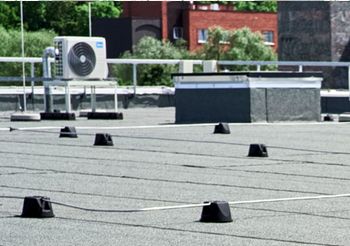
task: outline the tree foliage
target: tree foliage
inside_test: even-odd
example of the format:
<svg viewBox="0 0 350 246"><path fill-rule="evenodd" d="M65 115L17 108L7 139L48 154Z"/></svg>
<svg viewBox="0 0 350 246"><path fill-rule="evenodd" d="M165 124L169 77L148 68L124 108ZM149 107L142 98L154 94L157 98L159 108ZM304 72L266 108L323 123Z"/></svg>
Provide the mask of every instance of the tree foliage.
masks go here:
<svg viewBox="0 0 350 246"><path fill-rule="evenodd" d="M134 48L133 53L125 52L121 58L156 59L178 59L231 60L276 60L276 54L272 48L265 45L262 37L260 33L253 33L250 29L246 28L230 31L217 27L209 30L208 40L201 51L197 53L191 54L187 51L182 40L180 44L174 45L167 41L161 41L151 37L143 37ZM137 71L138 85L163 85L170 86L173 85L169 74L178 72L178 67L174 65L138 65ZM113 71L114 75L120 79L120 84L130 84L132 71L130 65L118 65ZM236 66L228 68L235 71L254 69L247 66ZM262 69L268 69L271 67L266 67Z"/></svg>
<svg viewBox="0 0 350 246"><path fill-rule="evenodd" d="M277 12L277 1L275 0L272 0L268 1L199 1L199 3L203 4L220 3L218 4L229 5L233 5L235 10L240 11L264 12Z"/></svg>
<svg viewBox="0 0 350 246"><path fill-rule="evenodd" d="M143 59L185 59L189 57L189 52L185 48L182 41L176 45L175 45L168 41L161 41L154 38L146 36L142 38L134 48L133 53L127 52L124 53L121 58L130 59L134 58ZM164 85L168 86L172 85L170 74L178 71L178 67L174 65L139 65L137 70L138 72L138 85ZM115 75L120 79L122 84L126 84L128 80L130 82L131 67L126 65L119 65L115 71Z"/></svg>
<svg viewBox="0 0 350 246"><path fill-rule="evenodd" d="M53 30L60 35L88 35L88 2L73 1L23 1L24 23L25 29L28 31L36 31L43 29ZM4 26L7 29L17 29L20 25L20 6L18 1L14 2L0 2L0 25ZM118 17L121 13L121 3L113 1L97 1L95 2L91 2L91 9L92 17Z"/></svg>
<svg viewBox="0 0 350 246"><path fill-rule="evenodd" d="M265 61L276 60L277 56L274 50L270 47L264 44L263 38L260 33L256 33L252 32L249 28L244 28L231 31L225 30L219 27L209 29L208 38L207 42L199 53L199 57L202 59L211 60L211 59L220 60L261 60ZM246 66L234 67L235 70L247 70L250 68Z"/></svg>
<svg viewBox="0 0 350 246"><path fill-rule="evenodd" d="M1 25L7 29L12 28L16 28L20 26L19 4L20 3L10 2L0 2L0 25Z"/></svg>
<svg viewBox="0 0 350 246"><path fill-rule="evenodd" d="M277 1L236 1L238 2L234 2L235 9L238 11L245 11L264 12L277 12Z"/></svg>
<svg viewBox="0 0 350 246"><path fill-rule="evenodd" d="M36 32L25 32L24 38L25 46L25 56L30 57L41 57L45 48L52 45L53 38L58 35L51 31L45 31L41 30ZM21 34L19 30L7 30L0 26L0 35L1 39L0 52L0 56L8 56L21 57ZM17 63L0 63L0 76L11 76L18 75L22 73L21 69L21 64ZM27 68L27 74L29 74L29 65Z"/></svg>

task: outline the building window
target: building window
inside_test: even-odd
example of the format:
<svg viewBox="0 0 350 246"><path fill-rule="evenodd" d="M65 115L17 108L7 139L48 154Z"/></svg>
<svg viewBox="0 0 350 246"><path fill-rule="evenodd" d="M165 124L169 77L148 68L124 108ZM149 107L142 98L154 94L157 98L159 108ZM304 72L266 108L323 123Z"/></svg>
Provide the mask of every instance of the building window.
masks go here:
<svg viewBox="0 0 350 246"><path fill-rule="evenodd" d="M274 35L273 31L266 31L262 32L262 33L264 41L265 44L268 45L274 45Z"/></svg>
<svg viewBox="0 0 350 246"><path fill-rule="evenodd" d="M222 37L220 41L218 42L221 44L227 44L231 43L229 41L229 33L228 31L224 31L222 34Z"/></svg>
<svg viewBox="0 0 350 246"><path fill-rule="evenodd" d="M210 9L214 11L219 11L220 9L219 4L217 3L213 3L215 4L210 4Z"/></svg>
<svg viewBox="0 0 350 246"><path fill-rule="evenodd" d="M208 38L208 30L206 29L199 29L198 32L198 43L206 43Z"/></svg>
<svg viewBox="0 0 350 246"><path fill-rule="evenodd" d="M181 27L174 27L173 30L173 38L174 40L183 38L183 28Z"/></svg>

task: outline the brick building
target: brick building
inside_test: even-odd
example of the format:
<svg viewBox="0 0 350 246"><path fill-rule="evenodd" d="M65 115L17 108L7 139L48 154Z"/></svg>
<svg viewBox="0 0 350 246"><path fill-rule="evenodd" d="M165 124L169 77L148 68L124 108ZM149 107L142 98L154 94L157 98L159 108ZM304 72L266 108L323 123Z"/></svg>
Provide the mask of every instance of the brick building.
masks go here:
<svg viewBox="0 0 350 246"><path fill-rule="evenodd" d="M254 32L258 31L262 33L267 45L271 45L276 51L278 47L278 38L277 13L271 13L243 12L234 11L233 5L203 4L192 3L188 1L125 1L123 4L123 13L121 18L113 19L93 19L93 34L106 37L107 43L111 50L111 53L107 50L109 57L116 57L125 50L131 50L133 45L137 43L142 36L146 35L173 42L181 38L187 41L189 50L193 51L199 48L206 42L209 27L219 26L229 30L248 27ZM112 50L115 53L111 54Z"/></svg>

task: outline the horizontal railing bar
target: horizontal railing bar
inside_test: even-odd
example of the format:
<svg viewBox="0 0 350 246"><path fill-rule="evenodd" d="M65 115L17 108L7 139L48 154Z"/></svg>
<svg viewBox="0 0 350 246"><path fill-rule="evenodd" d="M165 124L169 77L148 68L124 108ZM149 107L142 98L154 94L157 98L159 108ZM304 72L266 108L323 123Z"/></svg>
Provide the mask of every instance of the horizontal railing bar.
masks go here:
<svg viewBox="0 0 350 246"><path fill-rule="evenodd" d="M272 65L295 66L324 66L335 67L339 66L348 67L350 66L350 62L345 62L323 61L242 61L238 60L234 61L224 60L218 60L218 65ZM180 63L181 59L116 59L107 59L107 63L112 64L164 64L175 65ZM30 63L41 63L43 58L39 57L27 57L23 58L19 57L0 57L0 62L22 62L22 61ZM192 61L194 65L201 65L203 62L203 60L187 60ZM50 62L52 62L55 60L53 58L49 58Z"/></svg>
<svg viewBox="0 0 350 246"><path fill-rule="evenodd" d="M23 78L21 77L8 77L0 76L0 82L10 82L23 81ZM50 81L54 80L51 78L35 77L25 77L25 80L28 81L32 81L36 82L43 81Z"/></svg>
<svg viewBox="0 0 350 246"><path fill-rule="evenodd" d="M112 64L165 64L174 65L178 64L183 60L177 59L107 59L107 63ZM191 61L196 65L200 65L202 64L202 60L189 60L187 61Z"/></svg>
<svg viewBox="0 0 350 246"><path fill-rule="evenodd" d="M42 58L40 57L24 57L26 58L18 57L0 57L0 62L21 62L23 61L27 63L42 63ZM52 58L48 61L52 62L55 60Z"/></svg>
<svg viewBox="0 0 350 246"><path fill-rule="evenodd" d="M219 60L218 63L220 65L273 65L294 66L327 66L332 67L341 66L346 67L350 66L350 62L327 62L321 61L317 62L313 61L229 61Z"/></svg>

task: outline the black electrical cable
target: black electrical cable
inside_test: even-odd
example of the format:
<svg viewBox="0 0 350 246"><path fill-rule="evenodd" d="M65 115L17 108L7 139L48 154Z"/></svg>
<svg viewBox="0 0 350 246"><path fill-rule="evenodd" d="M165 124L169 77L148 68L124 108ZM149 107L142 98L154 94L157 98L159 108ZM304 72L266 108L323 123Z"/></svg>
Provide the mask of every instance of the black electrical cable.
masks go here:
<svg viewBox="0 0 350 246"><path fill-rule="evenodd" d="M211 141L199 141L195 140L177 139L166 138L154 137L138 137L121 135L115 134L111 134L112 137L136 138L139 139L150 139L155 140L174 141L191 142L198 143L219 144L233 145L244 146L250 146L250 144L240 143L227 142ZM350 155L350 152L330 151L321 150L309 149L305 149L288 147L280 146L266 145L267 148L276 149L291 150L305 152L319 153L330 154L337 154ZM57 132L40 130L23 129L10 127L10 131L25 131L37 133L44 133L57 134ZM86 136L95 136L95 134L87 133L79 133L79 135Z"/></svg>
<svg viewBox="0 0 350 246"><path fill-rule="evenodd" d="M24 197L18 196L14 196L0 195L0 198L9 199L24 199Z"/></svg>

